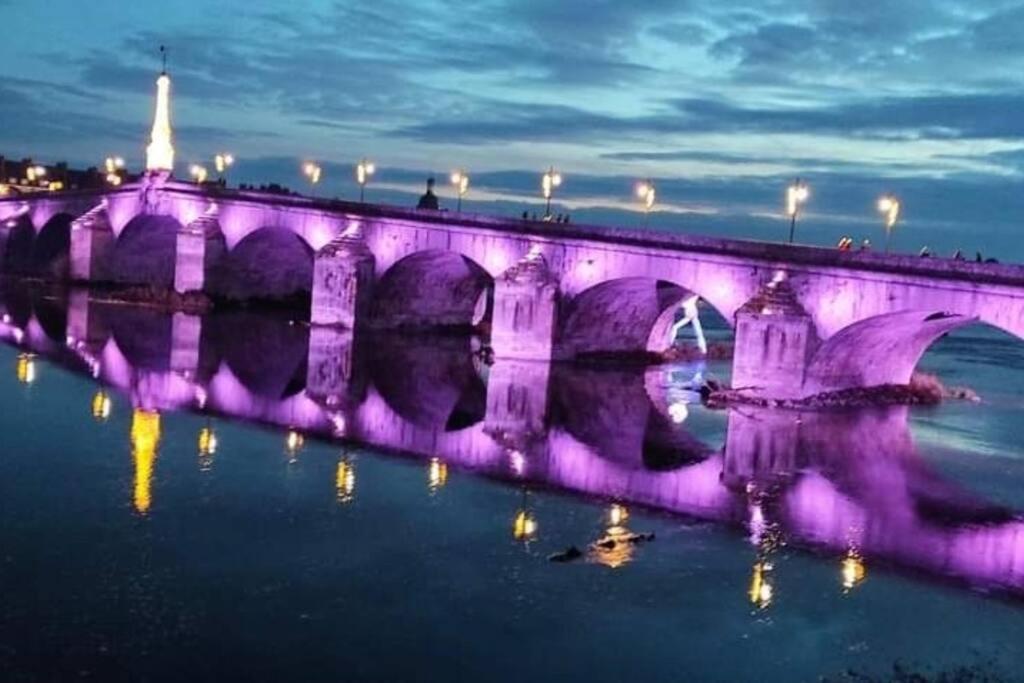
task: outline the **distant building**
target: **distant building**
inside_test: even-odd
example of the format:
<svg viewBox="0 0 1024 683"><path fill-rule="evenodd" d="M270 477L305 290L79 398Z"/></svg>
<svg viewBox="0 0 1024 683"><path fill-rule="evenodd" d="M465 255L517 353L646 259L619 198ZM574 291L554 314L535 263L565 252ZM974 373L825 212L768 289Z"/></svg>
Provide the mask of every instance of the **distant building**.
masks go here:
<svg viewBox="0 0 1024 683"><path fill-rule="evenodd" d="M109 184L108 173L93 166L83 170L69 168L66 162L59 162L55 164L41 164L29 158L14 160L0 155L0 196L15 194L27 194L33 192L90 189L97 189ZM131 181L135 177L122 171L116 172L122 182Z"/></svg>

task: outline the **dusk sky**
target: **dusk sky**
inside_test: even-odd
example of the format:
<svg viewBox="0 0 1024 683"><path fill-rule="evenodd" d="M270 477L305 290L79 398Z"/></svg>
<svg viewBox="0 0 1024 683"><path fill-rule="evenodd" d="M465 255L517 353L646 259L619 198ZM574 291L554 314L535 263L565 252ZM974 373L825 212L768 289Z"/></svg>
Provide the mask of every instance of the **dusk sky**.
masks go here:
<svg viewBox="0 0 1024 683"><path fill-rule="evenodd" d="M458 166L470 169L474 210L516 214L537 198L540 172L552 163L566 174L560 197L576 219L635 224L638 218L630 189L637 178L654 177L659 192L659 228L783 239L782 196L785 184L799 174L813 187L801 233L807 241L830 241L841 231L880 238L874 203L881 191L897 192L905 202L906 222L900 236L908 249L923 242L1002 250L999 234L1015 243L1024 211L1024 4L997 0L804 1L602 0L487 0L459 3L436 0L289 3L245 1L151 3L63 0L35 3L0 0L0 154L92 166L114 152L141 166L161 45L168 45L179 169L226 149L240 158L232 181L280 181L300 188L299 162L307 157L325 162L324 194L353 197L351 164L364 154L379 163L375 199L407 203L429 173L437 174L446 195L448 172Z"/></svg>

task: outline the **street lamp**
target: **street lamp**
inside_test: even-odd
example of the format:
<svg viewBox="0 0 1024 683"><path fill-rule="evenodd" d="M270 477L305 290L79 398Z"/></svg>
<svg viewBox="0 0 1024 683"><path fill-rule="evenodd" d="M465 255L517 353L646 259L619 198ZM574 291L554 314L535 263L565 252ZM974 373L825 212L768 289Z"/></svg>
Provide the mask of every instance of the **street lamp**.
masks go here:
<svg viewBox="0 0 1024 683"><path fill-rule="evenodd" d="M469 184L469 177L464 170L458 170L453 172L450 179L457 192L457 212L461 212L462 198L468 192Z"/></svg>
<svg viewBox="0 0 1024 683"><path fill-rule="evenodd" d="M556 172L552 165L542 177L542 194L546 201L545 219L549 219L551 215L551 199L554 193L554 189L560 186L562 182L562 177L560 173Z"/></svg>
<svg viewBox="0 0 1024 683"><path fill-rule="evenodd" d="M117 156L105 158L104 166L106 171L106 181L111 185L116 187L123 183L123 179L120 172L125 168L125 161L123 157Z"/></svg>
<svg viewBox="0 0 1024 683"><path fill-rule="evenodd" d="M787 188L787 212L791 219L789 238L789 242L793 244L795 233L795 228L799 211L800 205L807 201L809 194L809 189L806 183L797 178L795 182Z"/></svg>
<svg viewBox="0 0 1024 683"><path fill-rule="evenodd" d="M311 162L304 162L302 169L303 174L307 177L312 185L318 184L321 178L322 173L322 169L318 164Z"/></svg>
<svg viewBox="0 0 1024 683"><path fill-rule="evenodd" d="M356 167L356 178L360 188L360 202L364 202L364 197L365 187L368 182L370 177L375 173L375 165L370 161L364 158L359 161Z"/></svg>
<svg viewBox="0 0 1024 683"><path fill-rule="evenodd" d="M643 205L645 217L645 226L647 225L650 212L655 203L656 195L656 189L652 180L648 179L637 184L636 191L637 196Z"/></svg>
<svg viewBox="0 0 1024 683"><path fill-rule="evenodd" d="M208 171L204 166L196 164L190 165L190 174L196 181L196 183L200 185L206 181L208 175Z"/></svg>
<svg viewBox="0 0 1024 683"><path fill-rule="evenodd" d="M215 160L215 167L218 174L222 177L223 179L228 168L233 165L235 160L232 154L226 153L220 153L215 155L214 162Z"/></svg>
<svg viewBox="0 0 1024 683"><path fill-rule="evenodd" d="M882 214L886 236L886 253L889 253L891 236L892 231L899 218L901 209L901 205L898 199L892 194L882 195L878 202L878 210Z"/></svg>
<svg viewBox="0 0 1024 683"><path fill-rule="evenodd" d="M47 169L40 165L27 167L26 172L27 178L29 182L35 182L37 179L41 181L47 174Z"/></svg>

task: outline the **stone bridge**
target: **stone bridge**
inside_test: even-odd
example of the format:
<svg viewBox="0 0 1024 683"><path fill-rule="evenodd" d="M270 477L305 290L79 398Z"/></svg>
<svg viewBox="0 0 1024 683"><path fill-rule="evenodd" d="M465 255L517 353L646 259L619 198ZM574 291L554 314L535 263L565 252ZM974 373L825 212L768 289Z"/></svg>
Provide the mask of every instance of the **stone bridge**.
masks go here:
<svg viewBox="0 0 1024 683"><path fill-rule="evenodd" d="M477 327L485 332L498 360L564 360L596 354L658 352L672 344L669 333L683 303L697 300L719 313L734 330L733 385L765 397L792 398L856 387L906 383L926 347L952 329L978 321L1024 337L1024 268L1020 267L671 234L493 218L238 191L183 183L151 174L139 183L99 192L64 192L0 200L0 247L4 271L86 283L138 284L238 299L311 296L310 317L315 325L394 328Z"/></svg>

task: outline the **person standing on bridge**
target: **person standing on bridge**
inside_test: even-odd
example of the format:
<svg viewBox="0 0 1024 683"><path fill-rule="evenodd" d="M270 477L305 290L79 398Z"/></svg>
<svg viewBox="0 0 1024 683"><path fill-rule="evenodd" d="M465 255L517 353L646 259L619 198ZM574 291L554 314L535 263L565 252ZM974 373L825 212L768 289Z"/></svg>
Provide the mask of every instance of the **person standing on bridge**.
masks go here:
<svg viewBox="0 0 1024 683"><path fill-rule="evenodd" d="M439 210L439 200L434 192L435 178L429 177L427 181L426 191L420 198L417 205L417 209Z"/></svg>

